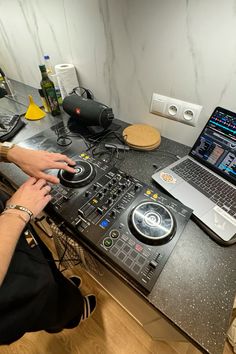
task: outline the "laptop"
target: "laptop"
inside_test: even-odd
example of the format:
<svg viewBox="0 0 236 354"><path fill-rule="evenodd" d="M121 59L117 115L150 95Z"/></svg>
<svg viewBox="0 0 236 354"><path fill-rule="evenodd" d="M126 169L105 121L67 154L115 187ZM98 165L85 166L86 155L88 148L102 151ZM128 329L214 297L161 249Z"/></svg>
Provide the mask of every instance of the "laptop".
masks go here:
<svg viewBox="0 0 236 354"><path fill-rule="evenodd" d="M197 139L189 154L183 158L163 169L155 173L152 177L155 181L173 196L184 204L191 208L196 219L208 234L221 244L225 245L229 245L236 242L236 143L236 113L230 111L220 107L217 107L212 114L203 130Z"/></svg>

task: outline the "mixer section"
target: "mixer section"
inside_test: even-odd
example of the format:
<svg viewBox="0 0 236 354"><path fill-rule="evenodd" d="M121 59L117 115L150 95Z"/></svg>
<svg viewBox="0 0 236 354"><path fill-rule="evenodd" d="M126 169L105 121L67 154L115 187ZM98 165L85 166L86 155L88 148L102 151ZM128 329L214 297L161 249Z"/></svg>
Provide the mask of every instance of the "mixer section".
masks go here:
<svg viewBox="0 0 236 354"><path fill-rule="evenodd" d="M99 179L98 179L84 191L68 201L62 207L60 212L67 223L81 233L86 235L86 238L92 241L93 243L97 241L97 238L103 234L105 229L109 228L131 203L136 197L138 193L144 186L139 181L119 170L113 168Z"/></svg>

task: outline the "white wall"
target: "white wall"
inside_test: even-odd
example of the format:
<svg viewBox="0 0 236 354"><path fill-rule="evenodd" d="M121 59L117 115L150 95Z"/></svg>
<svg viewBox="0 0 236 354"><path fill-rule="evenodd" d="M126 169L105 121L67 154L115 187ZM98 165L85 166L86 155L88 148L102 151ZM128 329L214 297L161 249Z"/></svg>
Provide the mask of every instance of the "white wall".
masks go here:
<svg viewBox="0 0 236 354"><path fill-rule="evenodd" d="M0 0L0 64L10 77L39 88L40 75L38 67L44 53L50 54L52 64L63 63L72 63L76 66L81 84L89 88L95 93L96 99L112 107L117 117L129 122L144 122L158 127L163 135L188 145L192 144L204 125L209 115L217 105L236 111L236 0L61 0ZM149 113L150 103L152 92L154 92L203 105L203 110L196 128L155 116Z"/></svg>

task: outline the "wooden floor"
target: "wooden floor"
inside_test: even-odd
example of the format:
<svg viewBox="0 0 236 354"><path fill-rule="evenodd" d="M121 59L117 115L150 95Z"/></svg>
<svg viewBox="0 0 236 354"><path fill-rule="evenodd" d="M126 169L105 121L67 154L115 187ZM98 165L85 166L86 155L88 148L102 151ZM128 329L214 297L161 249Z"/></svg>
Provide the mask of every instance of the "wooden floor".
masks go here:
<svg viewBox="0 0 236 354"><path fill-rule="evenodd" d="M98 305L96 311L91 318L74 329L70 330L64 330L57 334L49 334L43 331L32 333L28 333L21 339L9 346L0 346L0 354L199 354L200 352L190 344L186 343L173 342L153 341L150 337L130 316L118 303L114 300L89 276L83 271L79 272L82 277L82 288L85 293L96 293L98 300ZM226 343L224 354L229 354L234 353Z"/></svg>
<svg viewBox="0 0 236 354"><path fill-rule="evenodd" d="M82 290L84 294L92 293L96 294L98 301L97 309L91 318L80 324L77 328L69 330L64 330L57 334L49 334L43 331L25 334L20 340L8 346L0 346L0 354L199 354L200 352L189 343L175 342L153 341L150 337L122 307L109 295L81 268L77 268L73 273L79 274L82 279ZM224 354L229 354L233 353L229 344L226 343ZM69 275L71 271L66 273Z"/></svg>

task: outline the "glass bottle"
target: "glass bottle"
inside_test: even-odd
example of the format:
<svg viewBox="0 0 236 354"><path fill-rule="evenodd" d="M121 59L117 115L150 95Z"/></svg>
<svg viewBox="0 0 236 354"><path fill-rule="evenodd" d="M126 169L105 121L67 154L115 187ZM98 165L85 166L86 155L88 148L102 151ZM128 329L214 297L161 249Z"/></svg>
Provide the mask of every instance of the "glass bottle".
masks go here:
<svg viewBox="0 0 236 354"><path fill-rule="evenodd" d="M46 69L49 79L51 79L53 81L55 90L57 95L57 98L60 106L62 103L62 98L61 93L58 82L58 77L55 73L54 69L51 63L50 56L48 55L44 55L44 60Z"/></svg>
<svg viewBox="0 0 236 354"><path fill-rule="evenodd" d="M60 109L58 101L57 96L53 82L49 79L45 65L39 65L39 68L41 72L42 78L41 82L40 83L41 86L44 94L44 96L46 99L50 108L51 112L52 115L55 116L60 114Z"/></svg>
<svg viewBox="0 0 236 354"><path fill-rule="evenodd" d="M49 74L53 74L53 67L52 67L49 55L44 55L44 59L46 70L49 76L51 75Z"/></svg>
<svg viewBox="0 0 236 354"><path fill-rule="evenodd" d="M44 96L44 94L42 89L38 89L38 90L43 106L46 113L50 113L50 108L47 101Z"/></svg>

